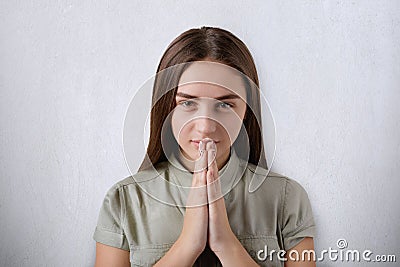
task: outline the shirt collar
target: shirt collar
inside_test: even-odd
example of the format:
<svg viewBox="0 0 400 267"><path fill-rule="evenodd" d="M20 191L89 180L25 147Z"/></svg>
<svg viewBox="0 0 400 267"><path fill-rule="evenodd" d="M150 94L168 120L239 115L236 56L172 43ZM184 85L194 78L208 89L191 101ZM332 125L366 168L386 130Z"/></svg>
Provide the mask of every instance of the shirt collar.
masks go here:
<svg viewBox="0 0 400 267"><path fill-rule="evenodd" d="M220 178L222 191L229 192L242 176L243 172L239 172L239 168L241 164L241 162L237 155L234 148L231 146L230 156L227 162L218 172L219 178ZM174 183L178 186L187 187L191 187L193 176L191 172L184 167L174 154L171 154L169 158L168 168L170 175L170 182Z"/></svg>

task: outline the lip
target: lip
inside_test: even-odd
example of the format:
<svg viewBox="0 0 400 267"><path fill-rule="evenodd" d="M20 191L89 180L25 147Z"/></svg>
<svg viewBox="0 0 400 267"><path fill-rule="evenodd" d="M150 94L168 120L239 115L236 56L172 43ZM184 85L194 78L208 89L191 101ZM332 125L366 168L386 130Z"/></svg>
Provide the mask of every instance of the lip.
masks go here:
<svg viewBox="0 0 400 267"><path fill-rule="evenodd" d="M191 140L191 142L198 143L200 143L201 140ZM217 140L215 140L211 139L215 142L213 143L219 143L219 141Z"/></svg>
<svg viewBox="0 0 400 267"><path fill-rule="evenodd" d="M193 144L198 150L199 144L201 140L192 140L190 141L192 145ZM215 140L213 140L216 145L217 143L218 145L219 141Z"/></svg>

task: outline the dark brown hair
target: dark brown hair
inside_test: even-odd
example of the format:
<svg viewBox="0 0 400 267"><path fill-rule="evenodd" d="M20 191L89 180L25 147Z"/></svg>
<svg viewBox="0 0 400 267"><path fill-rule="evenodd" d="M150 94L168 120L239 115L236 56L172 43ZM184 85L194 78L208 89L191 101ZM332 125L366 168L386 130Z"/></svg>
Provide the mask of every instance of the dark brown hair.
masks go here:
<svg viewBox="0 0 400 267"><path fill-rule="evenodd" d="M175 99L180 76L187 67L185 63L204 60L209 60L221 63L229 66L241 72L245 84L247 97L247 106L245 115L243 121L244 127L247 133L249 145L248 162L249 162L261 167L267 168L262 135L259 82L256 68L251 54L243 42L227 30L213 27L204 27L197 29L191 29L186 31L180 35L168 46L161 59L157 69L157 73L164 73L156 77L153 89L152 106L150 117L150 132L149 143L147 149L147 154L138 171L144 170L159 163L167 160L161 141L161 136L162 126L167 118L169 113L175 108L176 103ZM173 74L165 70L171 67L181 64L183 65L178 72L174 70ZM242 129L236 141L241 139L246 138L245 134Z"/></svg>

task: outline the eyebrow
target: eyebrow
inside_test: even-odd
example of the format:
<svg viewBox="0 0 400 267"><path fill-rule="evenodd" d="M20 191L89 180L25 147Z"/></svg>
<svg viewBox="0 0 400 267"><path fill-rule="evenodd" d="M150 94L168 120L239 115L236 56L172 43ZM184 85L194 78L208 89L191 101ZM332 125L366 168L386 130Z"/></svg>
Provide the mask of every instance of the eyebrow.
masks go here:
<svg viewBox="0 0 400 267"><path fill-rule="evenodd" d="M229 95L225 95L215 98L217 100L233 99L237 99L240 98L238 95L234 94L227 94ZM176 96L177 96L189 99L196 98L200 98L197 96L190 95L185 93L177 92Z"/></svg>

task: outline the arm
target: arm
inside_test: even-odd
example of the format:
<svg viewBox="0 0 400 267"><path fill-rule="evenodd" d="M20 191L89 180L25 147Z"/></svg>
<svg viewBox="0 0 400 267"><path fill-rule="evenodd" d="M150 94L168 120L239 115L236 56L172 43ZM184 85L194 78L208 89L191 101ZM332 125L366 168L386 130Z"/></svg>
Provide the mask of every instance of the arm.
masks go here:
<svg viewBox="0 0 400 267"><path fill-rule="evenodd" d="M315 267L316 265L315 261L313 259L313 254L311 253L305 253L304 260L304 262L302 258L303 252L305 250L312 251L310 250L314 251L314 242L312 237L305 237L301 242L291 249L287 251L285 257L286 255L287 260L285 263L285 267ZM290 259L289 255L292 250L296 250L297 251L299 256L299 260L297 261ZM297 254L293 253L292 252L293 256L292 258L296 257ZM308 261L308 255L310 255L310 257L311 261Z"/></svg>
<svg viewBox="0 0 400 267"><path fill-rule="evenodd" d="M96 256L95 267L130 267L130 257L129 259L130 254L129 251L124 250L102 244L103 243L96 242Z"/></svg>

